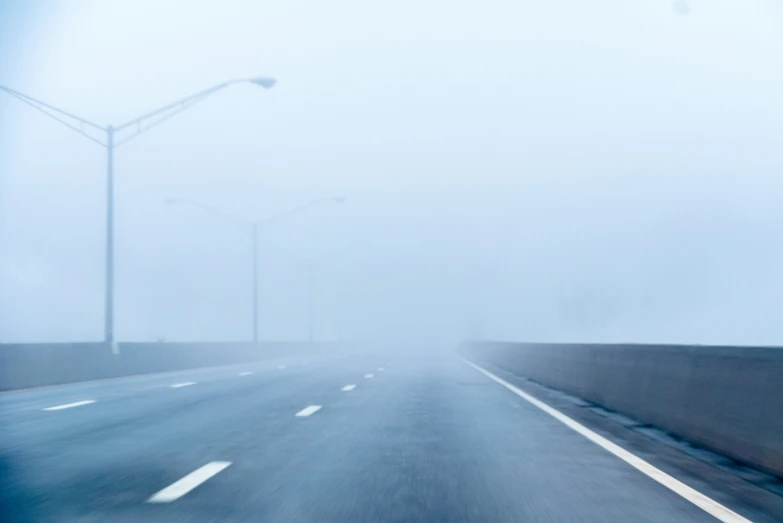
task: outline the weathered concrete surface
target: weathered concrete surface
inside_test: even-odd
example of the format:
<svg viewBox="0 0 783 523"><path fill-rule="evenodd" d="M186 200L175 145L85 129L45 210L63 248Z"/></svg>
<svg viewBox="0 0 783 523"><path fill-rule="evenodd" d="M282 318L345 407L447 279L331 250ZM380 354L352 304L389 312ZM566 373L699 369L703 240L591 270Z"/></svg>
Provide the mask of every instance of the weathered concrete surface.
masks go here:
<svg viewBox="0 0 783 523"><path fill-rule="evenodd" d="M658 427L753 466L783 477L783 352L782 348L650 345L528 344L516 343L489 342L466 344L461 349L462 353L475 361L487 363L569 393Z"/></svg>
<svg viewBox="0 0 783 523"><path fill-rule="evenodd" d="M270 358L315 352L341 350L345 349L343 345L326 343L271 342L258 344L248 343L119 343L114 352L109 344L101 343L0 344L0 391L20 389L132 375L170 371L254 361Z"/></svg>

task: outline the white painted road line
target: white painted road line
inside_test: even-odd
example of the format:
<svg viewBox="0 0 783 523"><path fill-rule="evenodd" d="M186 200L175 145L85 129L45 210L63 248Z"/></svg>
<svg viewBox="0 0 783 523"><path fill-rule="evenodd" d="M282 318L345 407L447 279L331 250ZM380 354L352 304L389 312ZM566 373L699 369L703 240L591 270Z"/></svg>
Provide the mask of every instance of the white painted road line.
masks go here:
<svg viewBox="0 0 783 523"><path fill-rule="evenodd" d="M280 365L276 368L279 369L284 369L287 367L284 365Z"/></svg>
<svg viewBox="0 0 783 523"><path fill-rule="evenodd" d="M320 405L311 405L307 407L296 413L295 417L307 417L313 414L322 408Z"/></svg>
<svg viewBox="0 0 783 523"><path fill-rule="evenodd" d="M688 486L625 449L591 430L557 410L479 366L461 357L462 361L530 403L640 471L649 477L687 500L724 523L752 523L752 522L703 494Z"/></svg>
<svg viewBox="0 0 783 523"><path fill-rule="evenodd" d="M372 378L375 376L372 374L366 374L364 377L368 379Z"/></svg>
<svg viewBox="0 0 783 523"><path fill-rule="evenodd" d="M245 372L239 372L238 375L241 376L246 376L251 375L254 373L252 372L247 371Z"/></svg>
<svg viewBox="0 0 783 523"><path fill-rule="evenodd" d="M232 462L215 461L205 465L191 473L169 486L158 492L148 499L148 503L167 503L175 500L183 496L192 490L229 466Z"/></svg>
<svg viewBox="0 0 783 523"><path fill-rule="evenodd" d="M382 372L386 369L384 367L380 367L379 369L378 367L378 371Z"/></svg>
<svg viewBox="0 0 783 523"><path fill-rule="evenodd" d="M179 388L194 385L197 383L193 382L182 382L184 383L179 383L173 384L169 387L173 388Z"/></svg>
<svg viewBox="0 0 783 523"><path fill-rule="evenodd" d="M355 389L356 387L356 385L354 384L350 384L345 386L340 390L345 391L351 391Z"/></svg>
<svg viewBox="0 0 783 523"><path fill-rule="evenodd" d="M54 411L77 407L90 404L95 403L95 400L85 400L81 401L71 403L55 406L42 409L42 410L47 411Z"/></svg>

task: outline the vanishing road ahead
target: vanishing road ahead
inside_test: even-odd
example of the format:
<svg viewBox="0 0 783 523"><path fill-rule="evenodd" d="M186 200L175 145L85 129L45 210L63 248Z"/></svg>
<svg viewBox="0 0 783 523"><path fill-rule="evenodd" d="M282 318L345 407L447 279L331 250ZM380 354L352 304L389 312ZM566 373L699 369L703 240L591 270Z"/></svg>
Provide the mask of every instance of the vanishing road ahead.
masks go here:
<svg viewBox="0 0 783 523"><path fill-rule="evenodd" d="M2 441L3 521L87 523L260 522L637 522L783 521L783 506L778 495L711 467L662 443L632 431L550 391L517 382L557 411L548 412L450 353L411 358L392 353L281 360L12 392L0 395ZM592 433L586 426L631 452L629 460L640 459L642 471L589 437ZM654 465L698 491L691 491L668 475L656 482ZM559 412L580 421L570 427L556 417ZM698 495L708 511L686 498Z"/></svg>

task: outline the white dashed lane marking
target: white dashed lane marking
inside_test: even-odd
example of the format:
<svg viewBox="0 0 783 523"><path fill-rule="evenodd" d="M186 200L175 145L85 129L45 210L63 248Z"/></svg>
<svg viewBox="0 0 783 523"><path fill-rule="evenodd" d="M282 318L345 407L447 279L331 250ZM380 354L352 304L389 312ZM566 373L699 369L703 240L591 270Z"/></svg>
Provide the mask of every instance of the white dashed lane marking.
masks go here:
<svg viewBox="0 0 783 523"><path fill-rule="evenodd" d="M384 367L380 367L378 370L379 372L383 372L385 369Z"/></svg>
<svg viewBox="0 0 783 523"><path fill-rule="evenodd" d="M247 371L243 372L239 372L238 375L241 376L246 376L251 375L254 373L252 372Z"/></svg>
<svg viewBox="0 0 783 523"><path fill-rule="evenodd" d="M368 374L365 374L365 378L369 379L374 377L374 374L370 374L372 373Z"/></svg>
<svg viewBox="0 0 783 523"><path fill-rule="evenodd" d="M356 387L356 385L352 384L350 384L345 386L340 390L345 391L351 391L355 389Z"/></svg>
<svg viewBox="0 0 783 523"><path fill-rule="evenodd" d="M276 368L279 369L284 369L287 367L284 365L280 365Z"/></svg>
<svg viewBox="0 0 783 523"><path fill-rule="evenodd" d="M47 411L53 411L62 410L70 408L77 407L90 404L95 403L95 400L85 400L81 401L71 403L55 406L42 409L42 410Z"/></svg>
<svg viewBox="0 0 783 523"><path fill-rule="evenodd" d="M175 500L183 496L229 466L232 462L215 461L207 464L191 473L169 486L158 492L148 499L148 503L167 503Z"/></svg>
<svg viewBox="0 0 783 523"><path fill-rule="evenodd" d="M195 385L197 383L193 382L184 382L180 383L173 384L169 387L174 388L178 388Z"/></svg>
<svg viewBox="0 0 783 523"><path fill-rule="evenodd" d="M307 407L296 413L295 417L307 417L313 414L322 408L320 405L311 405Z"/></svg>

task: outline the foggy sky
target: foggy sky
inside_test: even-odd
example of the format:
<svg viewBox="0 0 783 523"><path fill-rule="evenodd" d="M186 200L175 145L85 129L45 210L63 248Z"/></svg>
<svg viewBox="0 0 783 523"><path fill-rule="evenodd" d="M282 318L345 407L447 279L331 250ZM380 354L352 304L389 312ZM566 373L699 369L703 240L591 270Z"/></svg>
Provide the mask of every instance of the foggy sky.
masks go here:
<svg viewBox="0 0 783 523"><path fill-rule="evenodd" d="M255 221L320 197L345 195L345 206L323 206L263 231L260 249L261 334L264 339L300 339L307 335L308 264L315 265L315 304L319 339L450 338L479 335L497 339L781 344L783 340L783 208L783 67L783 6L774 0L622 0L378 2L293 0L205 2L35 0L23 3L0 1L0 83L102 124L117 124L221 81L259 75L274 75L280 83L270 91L236 84L116 150L116 324L120 340L235 340L250 337L250 241L247 234L192 207L164 205L166 196L191 198ZM96 340L102 337L105 153L101 147L0 92L0 341Z"/></svg>

